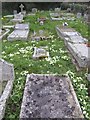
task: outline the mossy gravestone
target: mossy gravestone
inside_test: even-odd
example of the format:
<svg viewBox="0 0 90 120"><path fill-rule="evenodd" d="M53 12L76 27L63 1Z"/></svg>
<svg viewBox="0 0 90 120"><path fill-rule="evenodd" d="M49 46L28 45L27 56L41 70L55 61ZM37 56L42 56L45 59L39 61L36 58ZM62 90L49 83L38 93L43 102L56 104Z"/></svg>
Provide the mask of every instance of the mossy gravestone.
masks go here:
<svg viewBox="0 0 90 120"><path fill-rule="evenodd" d="M20 118L39 118L76 118L83 118L83 117L78 101L72 85L68 76L55 75L51 75L35 74L31 74L27 76L27 78L24 93L23 98L20 115Z"/></svg>

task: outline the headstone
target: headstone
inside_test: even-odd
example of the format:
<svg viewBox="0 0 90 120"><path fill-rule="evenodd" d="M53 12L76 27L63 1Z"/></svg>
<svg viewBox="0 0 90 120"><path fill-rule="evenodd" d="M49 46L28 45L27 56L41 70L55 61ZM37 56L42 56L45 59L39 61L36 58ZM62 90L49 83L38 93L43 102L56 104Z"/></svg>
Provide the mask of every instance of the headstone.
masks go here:
<svg viewBox="0 0 90 120"><path fill-rule="evenodd" d="M26 83L24 91L23 99L22 102L20 114L20 118L25 118L30 119L37 118L35 119L42 118L40 119L46 118L44 119L57 118L61 118L65 119L70 118L68 119L77 118L84 119L84 117L81 110L77 97L71 82L70 78L67 76L53 75L35 74L29 74L31 75L27 75Z"/></svg>
<svg viewBox="0 0 90 120"><path fill-rule="evenodd" d="M34 50L33 58L36 59L45 58L49 57L49 51L48 53L45 47L41 47L39 48L35 47Z"/></svg>
<svg viewBox="0 0 90 120"><path fill-rule="evenodd" d="M84 14L83 18L86 23L88 22L88 14L84 13Z"/></svg>
<svg viewBox="0 0 90 120"><path fill-rule="evenodd" d="M17 14L17 10L15 10L13 12L15 16Z"/></svg>
<svg viewBox="0 0 90 120"><path fill-rule="evenodd" d="M81 13L77 13L77 17L78 19L81 18L82 14Z"/></svg>
<svg viewBox="0 0 90 120"><path fill-rule="evenodd" d="M37 12L37 8L32 8L32 13L36 13Z"/></svg>
<svg viewBox="0 0 90 120"><path fill-rule="evenodd" d="M67 12L71 12L71 8L67 8Z"/></svg>
<svg viewBox="0 0 90 120"><path fill-rule="evenodd" d="M22 4L19 6L21 10L21 14L23 11L24 5Z"/></svg>
<svg viewBox="0 0 90 120"><path fill-rule="evenodd" d="M59 8L55 8L55 12L60 12L61 9Z"/></svg>
<svg viewBox="0 0 90 120"><path fill-rule="evenodd" d="M42 36L43 36L44 32L43 30L39 30L39 35Z"/></svg>

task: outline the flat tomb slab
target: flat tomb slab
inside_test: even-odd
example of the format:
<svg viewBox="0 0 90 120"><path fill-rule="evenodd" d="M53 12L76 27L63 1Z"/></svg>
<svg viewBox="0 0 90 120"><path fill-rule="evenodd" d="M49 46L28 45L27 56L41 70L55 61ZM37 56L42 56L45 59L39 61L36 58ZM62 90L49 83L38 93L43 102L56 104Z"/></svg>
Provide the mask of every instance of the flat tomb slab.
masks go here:
<svg viewBox="0 0 90 120"><path fill-rule="evenodd" d="M34 46L34 50L33 59L48 58L49 56L49 52L47 51L47 47L46 46L40 47L39 48L35 47Z"/></svg>
<svg viewBox="0 0 90 120"><path fill-rule="evenodd" d="M27 40L29 32L28 30L14 30L8 37L7 39L10 41L19 40Z"/></svg>
<svg viewBox="0 0 90 120"><path fill-rule="evenodd" d="M49 35L49 31L40 30L36 32L34 31L33 35L32 33L31 35L31 39L34 40L39 41L40 40L44 40L51 39L51 37Z"/></svg>
<svg viewBox="0 0 90 120"><path fill-rule="evenodd" d="M6 38L10 41L17 40L27 40L29 33L29 24L16 24L15 26L15 30Z"/></svg>
<svg viewBox="0 0 90 120"><path fill-rule="evenodd" d="M72 55L75 59L77 62L80 68L87 67L88 67L88 63L90 63L90 59L89 55L90 47L86 47L88 46L85 44L73 44L69 42L67 42L67 47Z"/></svg>
<svg viewBox="0 0 90 120"><path fill-rule="evenodd" d="M72 43L84 43L88 41L88 40L82 37L80 33L79 33L75 30L72 28L70 28L66 26L56 26L56 31L59 37L63 38L64 40Z"/></svg>
<svg viewBox="0 0 90 120"><path fill-rule="evenodd" d="M6 104L11 92L13 86L14 78L14 69L13 64L11 64L7 62L2 59L0 59L0 120L2 120L2 119L4 116L5 112Z"/></svg>
<svg viewBox="0 0 90 120"><path fill-rule="evenodd" d="M83 117L78 101L72 85L70 80L68 76L52 75L35 74L31 74L27 76L24 92L23 98L20 115L20 118L83 118Z"/></svg>

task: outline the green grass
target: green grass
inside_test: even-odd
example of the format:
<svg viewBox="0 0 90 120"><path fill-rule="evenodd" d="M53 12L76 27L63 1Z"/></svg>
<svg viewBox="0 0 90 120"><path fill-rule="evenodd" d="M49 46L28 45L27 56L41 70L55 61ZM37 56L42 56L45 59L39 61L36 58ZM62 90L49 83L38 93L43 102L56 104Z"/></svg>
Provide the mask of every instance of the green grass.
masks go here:
<svg viewBox="0 0 90 120"><path fill-rule="evenodd" d="M37 20L38 17L43 16L49 17L49 13L47 12L44 13L37 13L37 15L35 16L28 16L25 18L25 22L29 22L30 24L30 30L32 33L35 29L36 31L41 30L47 30L52 33L52 39L41 41L35 42L37 41L31 41L29 37L28 41L18 41L10 42L4 39L2 43L2 58L11 63L14 64L15 73L15 77L13 89L10 97L7 103L7 105L5 115L5 120L10 119L18 120L19 118L21 104L23 95L23 91L25 86L26 78L26 74L34 73L38 74L69 74L70 77L75 90L85 118L86 118L89 120L90 116L90 98L88 95L87 88L90 84L87 80L86 81L85 74L88 72L85 70L78 72L77 71L70 58L67 50L62 39L58 38L58 37L55 30L55 26L63 23L61 22L63 21L55 21L47 20L43 26L40 26ZM48 46L48 50L50 53L50 55L51 59L34 60L32 59L33 51L33 47L37 46L35 47L44 46ZM74 21L68 21L69 26L74 28L81 33L84 37L89 37L87 36L88 30L88 26L80 21L81 20L78 20ZM4 24L8 24L8 21L6 20L2 23Z"/></svg>

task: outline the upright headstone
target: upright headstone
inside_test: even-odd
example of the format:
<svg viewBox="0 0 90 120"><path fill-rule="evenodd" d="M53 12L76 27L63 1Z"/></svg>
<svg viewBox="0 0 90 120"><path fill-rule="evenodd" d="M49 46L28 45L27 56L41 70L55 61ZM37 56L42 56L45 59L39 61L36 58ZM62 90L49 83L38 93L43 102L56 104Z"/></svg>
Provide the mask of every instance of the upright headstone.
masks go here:
<svg viewBox="0 0 90 120"><path fill-rule="evenodd" d="M77 14L77 18L81 18L82 15L79 11Z"/></svg>
<svg viewBox="0 0 90 120"><path fill-rule="evenodd" d="M14 10L13 13L15 16L17 14L17 10Z"/></svg>
<svg viewBox="0 0 90 120"><path fill-rule="evenodd" d="M67 12L71 12L71 8L67 8Z"/></svg>
<svg viewBox="0 0 90 120"><path fill-rule="evenodd" d="M85 12L84 17L84 21L87 21L88 17L88 16Z"/></svg>
<svg viewBox="0 0 90 120"><path fill-rule="evenodd" d="M61 9L59 8L55 8L55 12L60 12Z"/></svg>
<svg viewBox="0 0 90 120"><path fill-rule="evenodd" d="M32 8L32 13L36 13L37 12L37 8Z"/></svg>
<svg viewBox="0 0 90 120"><path fill-rule="evenodd" d="M24 5L22 4L19 6L21 10L21 14L23 11Z"/></svg>

